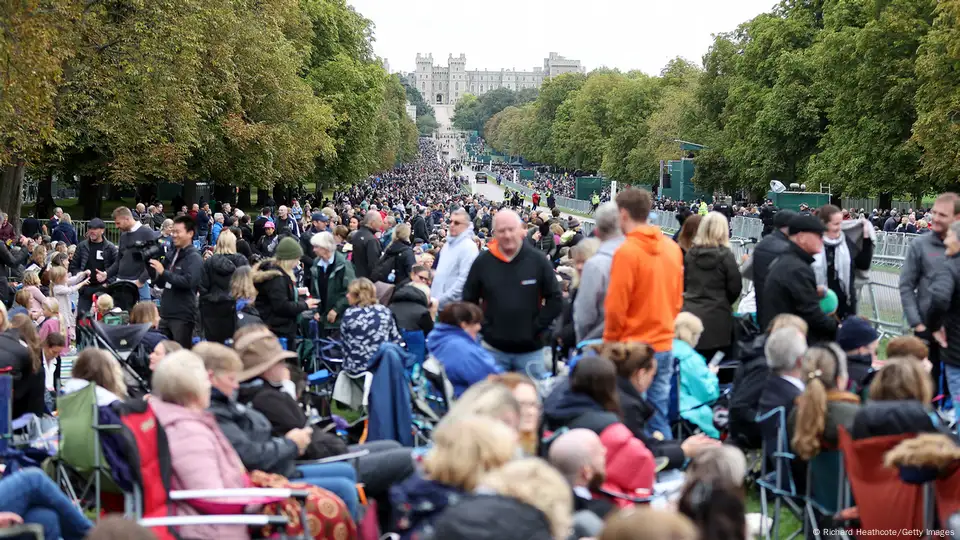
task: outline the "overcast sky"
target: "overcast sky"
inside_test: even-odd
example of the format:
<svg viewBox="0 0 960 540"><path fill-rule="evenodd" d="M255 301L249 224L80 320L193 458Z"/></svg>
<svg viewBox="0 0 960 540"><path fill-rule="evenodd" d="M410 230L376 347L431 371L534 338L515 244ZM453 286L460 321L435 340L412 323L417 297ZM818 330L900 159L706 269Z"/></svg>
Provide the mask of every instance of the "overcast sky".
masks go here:
<svg viewBox="0 0 960 540"><path fill-rule="evenodd" d="M679 2L640 0L475 0L471 1L411 0L347 0L351 5L375 24L375 53L388 60L392 71L413 72L417 53L432 53L435 64L446 65L448 55L466 53L468 69L528 69L541 65L550 51L581 61L588 71L603 66L620 68L625 71L637 68L654 75L673 57L680 56L698 63L712 42L712 35L735 29L739 24L773 7L777 0L684 0Z"/></svg>

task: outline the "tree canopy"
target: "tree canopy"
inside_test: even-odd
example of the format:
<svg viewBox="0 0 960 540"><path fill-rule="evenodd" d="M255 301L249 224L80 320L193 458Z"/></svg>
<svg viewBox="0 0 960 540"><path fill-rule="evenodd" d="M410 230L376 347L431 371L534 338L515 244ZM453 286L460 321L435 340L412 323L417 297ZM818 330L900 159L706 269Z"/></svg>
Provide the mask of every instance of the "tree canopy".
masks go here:
<svg viewBox="0 0 960 540"><path fill-rule="evenodd" d="M0 6L0 131L5 135L0 151L0 166L3 170L58 171L65 177L91 177L98 183L134 184L146 181L205 181L235 186L262 187L315 180L318 186L347 185L413 156L416 150L417 127L405 112L407 93L398 77L387 74L372 52L373 25L342 0L200 0L107 2L100 0L17 0Z"/></svg>
<svg viewBox="0 0 960 540"><path fill-rule="evenodd" d="M528 89L514 90L506 88L498 88L477 96L466 94L456 103L452 124L458 129L473 131L482 131L488 120L508 107L522 104L533 101L537 96L537 89Z"/></svg>
<svg viewBox="0 0 960 540"><path fill-rule="evenodd" d="M602 69L586 75L568 74L546 81L535 101L527 104L510 103L485 123L485 136L494 149L521 155L535 162L566 168L596 171L621 182L655 183L659 161L680 158L679 139L706 145L697 155L696 182L701 189L732 193L742 189L757 195L765 193L770 180L805 183L814 189L830 186L832 193L854 196L887 194L913 196L960 187L960 122L956 104L960 99L960 0L852 0L837 2L783 2L730 32L717 35L699 65L676 58L656 76ZM463 99L456 112L472 123L480 100Z"/></svg>

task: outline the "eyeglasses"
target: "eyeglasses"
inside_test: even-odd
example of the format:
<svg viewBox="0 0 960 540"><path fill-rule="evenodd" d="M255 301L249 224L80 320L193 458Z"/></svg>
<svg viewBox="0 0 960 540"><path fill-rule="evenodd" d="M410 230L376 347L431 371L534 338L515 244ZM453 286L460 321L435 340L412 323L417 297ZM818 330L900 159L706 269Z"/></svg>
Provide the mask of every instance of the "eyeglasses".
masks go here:
<svg viewBox="0 0 960 540"><path fill-rule="evenodd" d="M429 275L416 274L416 277L424 282L429 283L432 281Z"/></svg>

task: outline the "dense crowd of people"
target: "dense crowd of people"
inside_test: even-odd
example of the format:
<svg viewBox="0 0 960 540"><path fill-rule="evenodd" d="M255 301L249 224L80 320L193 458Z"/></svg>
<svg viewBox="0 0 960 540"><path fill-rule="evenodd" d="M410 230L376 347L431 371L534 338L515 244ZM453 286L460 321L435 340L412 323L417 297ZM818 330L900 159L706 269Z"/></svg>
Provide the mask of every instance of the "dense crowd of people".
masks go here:
<svg viewBox="0 0 960 540"><path fill-rule="evenodd" d="M841 428L858 440L883 435L951 432L933 409L935 377L942 369L951 395L960 397L960 197L944 193L925 214L930 233L912 243L900 284L906 319L916 334L888 341L885 360L878 357L880 333L858 314L857 274L870 269L877 225L871 215L829 206L799 211L656 200L645 190L627 189L597 206L593 233L584 235L577 218L561 218L559 210L498 203L471 194L432 140L423 139L418 159L323 199L265 207L253 218L227 203L183 206L169 219L160 203L112 212L121 237L116 245L104 238L105 223L92 219L79 243L65 213L0 244L0 265L9 271L0 285L0 361L13 375L12 414L49 418L67 398L92 387L101 411L116 411L122 401L145 400L169 442L170 489L209 489L306 484L328 506L309 515L314 538L355 538L375 530L410 539L743 539L747 536L748 454L775 449L782 429L796 458L793 481L804 486L807 461L838 445ZM388 371L413 334L423 336L427 356L438 363L455 396L423 449L406 448L407 434L379 440L321 420L305 373L331 342L341 349L337 367L347 379L371 381L362 393L377 401L395 383L407 388L403 373ZM109 518L95 528L51 480L35 468L0 479L0 526L38 523L49 538L111 537ZM130 379L127 359L82 342L87 323L144 325L145 388ZM738 260L730 248L729 229L733 215L762 216L770 227L748 258ZM249 538L245 526L213 523L178 527L183 538ZM656 209L685 210L681 229L673 239L648 222ZM209 507L177 501L174 514L194 517ZM564 179L547 177L545 186L561 195ZM69 376L60 367L66 354L74 358ZM277 511L250 503L247 512ZM781 425L757 420L775 414ZM383 427L371 419L369 435Z"/></svg>

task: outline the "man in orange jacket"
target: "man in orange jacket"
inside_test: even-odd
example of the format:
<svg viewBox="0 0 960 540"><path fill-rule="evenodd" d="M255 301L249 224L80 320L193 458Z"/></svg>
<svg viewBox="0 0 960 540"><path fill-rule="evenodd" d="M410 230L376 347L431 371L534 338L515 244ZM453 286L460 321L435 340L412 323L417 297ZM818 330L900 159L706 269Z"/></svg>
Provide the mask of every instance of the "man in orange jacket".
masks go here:
<svg viewBox="0 0 960 540"><path fill-rule="evenodd" d="M623 342L640 341L650 344L656 352L657 370L654 380L647 392L647 398L657 409L646 428L651 434L658 431L667 439L672 438L668 418L670 389L673 370L672 345L674 337L674 321L683 306L683 262L681 250L677 244L663 235L659 227L647 224L653 201L650 193L640 189L628 189L617 194L616 201L620 214L620 223L626 239L614 255L610 272L610 278L605 304L606 319L603 337L606 342Z"/></svg>

